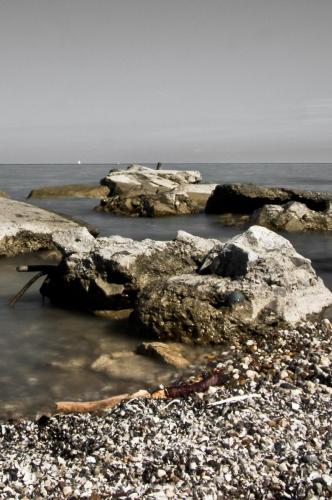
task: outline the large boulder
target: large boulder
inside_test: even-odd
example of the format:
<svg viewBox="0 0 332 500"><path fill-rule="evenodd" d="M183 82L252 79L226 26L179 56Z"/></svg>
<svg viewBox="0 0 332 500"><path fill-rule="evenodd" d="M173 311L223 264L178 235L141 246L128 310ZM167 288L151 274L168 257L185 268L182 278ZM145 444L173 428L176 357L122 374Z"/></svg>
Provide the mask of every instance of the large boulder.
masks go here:
<svg viewBox="0 0 332 500"><path fill-rule="evenodd" d="M101 180L101 184L106 186L109 190L109 195L103 198L96 210L117 214L148 217L192 214L204 209L206 202L214 187L209 185L197 185L201 180L201 174L197 171L157 170L139 165L131 165L125 170L116 169L111 171L105 178Z"/></svg>
<svg viewBox="0 0 332 500"><path fill-rule="evenodd" d="M213 249L202 264L199 272L168 277L147 285L139 294L136 307L136 317L143 328L159 340L166 340L202 343L212 342L219 343L249 332L260 332L283 325L295 325L300 321L321 313L324 308L332 304L332 295L312 268L310 261L297 253L289 241L267 229L257 226L253 226L243 234L230 240L218 250Z"/></svg>
<svg viewBox="0 0 332 500"><path fill-rule="evenodd" d="M278 231L298 232L309 231L332 231L332 207L330 202L328 208L323 211L318 211L312 210L305 204L298 202L290 202L284 205L266 205L254 212L251 218L251 223L263 226Z"/></svg>
<svg viewBox="0 0 332 500"><path fill-rule="evenodd" d="M55 246L54 239L59 235L71 241L79 240L83 233L93 239L88 230L76 222L58 214L21 202L4 198L0 198L0 256L12 256L17 254L45 249L54 249Z"/></svg>
<svg viewBox="0 0 332 500"><path fill-rule="evenodd" d="M312 210L319 211L326 211L329 207L329 202L332 201L332 193L309 192L275 187L260 186L253 184L244 184L237 183L233 184L225 184L217 186L208 200L206 207L206 212L217 214L232 213L249 214L262 207L267 204L280 205L293 201L302 203Z"/></svg>
<svg viewBox="0 0 332 500"><path fill-rule="evenodd" d="M208 200L215 189L217 185L215 184L186 184L182 186L183 190L196 205L198 206L200 210L204 211Z"/></svg>
<svg viewBox="0 0 332 500"><path fill-rule="evenodd" d="M115 214L136 216L145 217L151 217L194 214L200 211L199 207L185 192L169 191L168 192L137 194L132 194L124 196L120 195L115 195L102 199L96 210Z"/></svg>
<svg viewBox="0 0 332 500"><path fill-rule="evenodd" d="M134 309L133 318L138 326L157 340L203 343L230 341L234 336L267 331L275 328L295 325L300 321L320 315L325 308L332 304L332 295L312 268L310 261L298 254L288 240L263 227L253 226L249 230L225 243L215 240L200 238L181 231L175 240L166 242L146 240L140 242L117 236L96 239L90 238L72 241L59 233L54 242L63 255L63 259L56 271L51 274L41 288L41 293L60 305L94 311L111 311L125 309Z"/></svg>
<svg viewBox="0 0 332 500"><path fill-rule="evenodd" d="M66 307L75 307L91 311L100 311L130 309L135 305L137 293L145 287L147 283L158 280L163 276L171 276L187 272L194 272L203 261L207 253L220 244L217 240L208 240L190 235L180 230L177 237L174 241L167 242L150 240L136 241L118 236L100 238L82 242L68 241L65 235L58 235L55 241L56 246L64 256L57 272L52 274L42 286L41 293L50 298L53 302Z"/></svg>

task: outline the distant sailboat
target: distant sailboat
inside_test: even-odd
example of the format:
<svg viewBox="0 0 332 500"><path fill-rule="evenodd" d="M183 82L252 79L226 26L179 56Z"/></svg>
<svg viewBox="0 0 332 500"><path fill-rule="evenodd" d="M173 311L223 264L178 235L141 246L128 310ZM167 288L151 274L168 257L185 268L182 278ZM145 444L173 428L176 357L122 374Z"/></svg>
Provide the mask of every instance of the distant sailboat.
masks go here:
<svg viewBox="0 0 332 500"><path fill-rule="evenodd" d="M77 163L78 164L80 165L81 164L81 160L78 160Z"/></svg>

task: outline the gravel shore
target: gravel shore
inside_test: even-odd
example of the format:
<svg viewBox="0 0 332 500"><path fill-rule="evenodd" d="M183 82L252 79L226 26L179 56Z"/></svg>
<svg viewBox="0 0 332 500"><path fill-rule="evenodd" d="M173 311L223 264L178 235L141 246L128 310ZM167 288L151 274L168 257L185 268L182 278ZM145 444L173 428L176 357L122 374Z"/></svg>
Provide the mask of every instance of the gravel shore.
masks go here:
<svg viewBox="0 0 332 500"><path fill-rule="evenodd" d="M0 498L53 499L57 498L186 499L253 499L257 498L278 499L319 499L332 498L332 428L331 424L332 366L331 324L327 319L318 324L305 323L295 331L286 330L236 341L231 350L231 358L220 365L216 361L210 365L222 369L226 379L222 387L211 387L208 392L181 399L166 400L132 399L100 415L82 414L44 416L36 420L2 421L0 429Z"/></svg>

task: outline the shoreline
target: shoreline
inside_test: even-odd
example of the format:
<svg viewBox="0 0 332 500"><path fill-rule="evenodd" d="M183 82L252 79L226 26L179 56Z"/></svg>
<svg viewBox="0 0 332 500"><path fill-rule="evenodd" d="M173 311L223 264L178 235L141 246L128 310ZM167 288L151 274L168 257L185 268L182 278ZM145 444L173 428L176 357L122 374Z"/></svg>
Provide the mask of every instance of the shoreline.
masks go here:
<svg viewBox="0 0 332 500"><path fill-rule="evenodd" d="M162 400L135 399L121 403L111 410L95 414L75 414L41 417L38 421L24 420L13 422L2 421L1 430L2 471L0 477L0 490L8 496L52 498L212 498L308 498L329 498L332 493L332 434L330 426L331 415L332 371L331 322L324 320L317 324L303 323L299 329L280 331L269 337L260 336L235 343L232 350L233 357L222 365L225 375L225 384L220 387L210 387L206 393L195 394L187 398Z"/></svg>

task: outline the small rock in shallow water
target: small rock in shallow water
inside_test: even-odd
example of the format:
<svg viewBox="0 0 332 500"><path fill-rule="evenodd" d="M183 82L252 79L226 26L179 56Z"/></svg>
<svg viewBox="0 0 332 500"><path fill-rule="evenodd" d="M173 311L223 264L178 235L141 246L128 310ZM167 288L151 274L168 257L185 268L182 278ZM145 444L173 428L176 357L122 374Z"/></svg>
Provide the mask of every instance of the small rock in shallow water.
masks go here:
<svg viewBox="0 0 332 500"><path fill-rule="evenodd" d="M183 347L181 344L173 343L151 342L144 342L138 346L136 350L137 353L145 355L152 356L158 359L171 366L178 368L185 368L189 365L189 361L184 357L182 353Z"/></svg>

